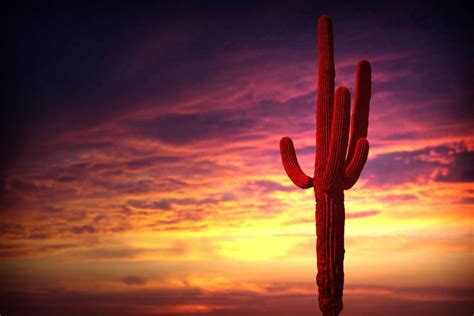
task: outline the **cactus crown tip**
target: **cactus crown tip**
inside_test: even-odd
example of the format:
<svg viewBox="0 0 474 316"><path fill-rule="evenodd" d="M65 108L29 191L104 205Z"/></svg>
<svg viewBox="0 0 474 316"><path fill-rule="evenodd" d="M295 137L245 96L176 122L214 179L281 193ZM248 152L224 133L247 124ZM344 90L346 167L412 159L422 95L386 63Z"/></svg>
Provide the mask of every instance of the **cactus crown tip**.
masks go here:
<svg viewBox="0 0 474 316"><path fill-rule="evenodd" d="M319 17L319 21L324 21L322 20L330 21L331 19L329 15L326 15L324 14Z"/></svg>
<svg viewBox="0 0 474 316"><path fill-rule="evenodd" d="M336 94L343 93L350 93L349 89L345 86L339 86L336 90Z"/></svg>
<svg viewBox="0 0 474 316"><path fill-rule="evenodd" d="M360 67L365 67L369 69L370 69L371 66L368 60L364 59L360 59L362 60L359 60L358 65Z"/></svg>

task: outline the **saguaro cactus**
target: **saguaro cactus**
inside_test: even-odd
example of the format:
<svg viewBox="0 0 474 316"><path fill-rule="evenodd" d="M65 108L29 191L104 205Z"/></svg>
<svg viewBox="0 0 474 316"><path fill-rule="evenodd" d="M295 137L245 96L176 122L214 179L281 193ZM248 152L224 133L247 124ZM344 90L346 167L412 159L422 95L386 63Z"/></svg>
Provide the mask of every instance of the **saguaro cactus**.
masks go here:
<svg viewBox="0 0 474 316"><path fill-rule="evenodd" d="M331 21L328 16L320 16L318 23L318 72L317 95L316 124L316 153L314 178L307 176L301 169L298 163L293 143L291 139L287 137L282 138L280 142L280 150L284 168L288 176L294 184L303 189L314 187L316 207L315 211L317 243L316 247L317 259L317 272L318 297L320 309L325 316L339 315L343 308L342 300L344 279L343 265L344 255L344 226L345 220L344 197L344 190L348 190L356 183L365 164L368 156L369 145L367 139L369 108L371 93L371 68L368 61L362 60L358 62L355 84L355 96L351 120L350 115L350 93L346 87L339 87L336 91L334 96L335 77L332 28Z"/></svg>

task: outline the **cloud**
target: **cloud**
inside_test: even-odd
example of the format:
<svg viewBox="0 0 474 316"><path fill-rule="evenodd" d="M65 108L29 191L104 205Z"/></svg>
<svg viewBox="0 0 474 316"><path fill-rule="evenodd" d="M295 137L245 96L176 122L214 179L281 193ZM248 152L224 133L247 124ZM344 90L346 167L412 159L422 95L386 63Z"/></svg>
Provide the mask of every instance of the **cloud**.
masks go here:
<svg viewBox="0 0 474 316"><path fill-rule="evenodd" d="M32 233L29 235L29 239L36 240L40 240L47 239L52 235L45 233Z"/></svg>
<svg viewBox="0 0 474 316"><path fill-rule="evenodd" d="M70 228L68 230L74 234L79 235L86 233L95 233L96 230L95 229L92 225L83 225L81 226L74 226Z"/></svg>
<svg viewBox="0 0 474 316"><path fill-rule="evenodd" d="M74 250L69 253L70 257L77 259L89 261L113 261L145 260L152 258L155 260L164 258L168 259L177 258L181 259L193 251L199 251L202 247L201 242L197 240L196 244L191 244L182 240L177 239L159 243L144 247L135 246L121 243L115 244L107 244L104 246L101 245Z"/></svg>
<svg viewBox="0 0 474 316"><path fill-rule="evenodd" d="M82 251L77 252L74 256L78 256L82 258L90 259L95 260L104 260L102 259L111 260L123 260L132 259L137 257L146 253L146 249L142 248L119 246L114 247L105 247L93 248L88 250Z"/></svg>
<svg viewBox="0 0 474 316"><path fill-rule="evenodd" d="M416 195L412 194L389 194L391 195L386 195L378 197L377 198L378 201L388 202L391 203L407 201L413 201L418 200L418 197Z"/></svg>
<svg viewBox="0 0 474 316"><path fill-rule="evenodd" d="M22 244L10 243L0 244L0 257L5 258L28 258L43 257L47 255L51 255L59 252L63 250L70 249L78 247L78 244L70 243L56 243L36 244L32 244L31 242L28 244Z"/></svg>
<svg viewBox="0 0 474 316"><path fill-rule="evenodd" d="M294 187L290 186L285 186L277 182L268 180L251 180L253 181L248 181L242 185L241 190L241 191L249 193L250 192L258 192L262 194L275 192L280 191L286 192L290 192L294 190Z"/></svg>
<svg viewBox="0 0 474 316"><path fill-rule="evenodd" d="M164 163L175 162L176 162L181 158L174 156L155 156L151 157L148 157L130 160L126 162L124 167L128 169L143 169L145 168L158 166Z"/></svg>
<svg viewBox="0 0 474 316"><path fill-rule="evenodd" d="M309 283L276 282L262 285L254 284L253 289L263 288L263 292L242 289L219 291L207 291L194 287L175 289L156 289L144 290L131 286L128 291L112 292L102 291L97 293L91 292L73 291L62 288L44 288L32 291L1 292L0 303L7 310L16 315L30 315L34 313L56 316L64 314L64 309L93 316L107 314L124 316L158 314L202 314L216 316L236 316L240 315L259 316L262 312L277 316L293 314L304 316L314 315L317 310L315 284ZM397 287L370 285L359 285L345 284L344 309L351 311L351 315L361 316L373 313L389 316L404 315L461 315L470 313L473 288Z"/></svg>
<svg viewBox="0 0 474 316"><path fill-rule="evenodd" d="M216 139L228 135L234 135L252 128L254 121L245 117L235 116L227 111L215 111L213 112L206 112L190 114L169 114L161 116L155 119L137 122L134 127L141 135L152 137L171 144L188 144L197 141Z"/></svg>
<svg viewBox="0 0 474 316"><path fill-rule="evenodd" d="M62 176L58 178L56 178L56 181L63 183L68 183L75 182L81 179L78 178L73 176Z"/></svg>
<svg viewBox="0 0 474 316"><path fill-rule="evenodd" d="M412 151L401 151L378 155L374 158L369 160L362 174L362 178L367 179L367 185L373 187L388 185L395 185L405 183L418 183L429 180L433 178L437 181L471 181L474 179L470 162L472 162L474 156L468 151L463 143L453 143L436 146L431 146ZM449 170L444 174L440 174L444 170Z"/></svg>
<svg viewBox="0 0 474 316"><path fill-rule="evenodd" d="M37 185L33 182L20 179L12 179L9 184L11 189L14 191L18 191L26 193L32 193L37 191L38 189Z"/></svg>
<svg viewBox="0 0 474 316"><path fill-rule="evenodd" d="M135 208L157 209L160 210L171 210L172 208L172 200L170 199L162 199L160 200L151 202L142 200L130 200L126 203L131 206Z"/></svg>
<svg viewBox="0 0 474 316"><path fill-rule="evenodd" d="M147 279L143 277L134 275L129 275L131 276L126 276L121 279L120 281L125 284L128 285L144 285L147 283Z"/></svg>
<svg viewBox="0 0 474 316"><path fill-rule="evenodd" d="M356 219L361 218L374 216L379 214L381 212L378 210L370 210L368 211L353 212L347 213L347 211L345 215L346 219Z"/></svg>
<svg viewBox="0 0 474 316"><path fill-rule="evenodd" d="M24 237L26 232L25 228L22 224L11 222L1 222L0 225L0 235L4 238L17 238Z"/></svg>
<svg viewBox="0 0 474 316"><path fill-rule="evenodd" d="M464 152L456 153L454 156L454 160L445 172L440 172L436 175L435 180L443 182L474 182L474 151L466 151Z"/></svg>
<svg viewBox="0 0 474 316"><path fill-rule="evenodd" d="M474 197L468 196L464 197L463 197L457 201L457 203L464 204L474 204Z"/></svg>
<svg viewBox="0 0 474 316"><path fill-rule="evenodd" d="M60 207L52 206L48 206L43 208L42 209L43 212L52 214L56 214L64 212L64 209Z"/></svg>
<svg viewBox="0 0 474 316"><path fill-rule="evenodd" d="M94 184L99 187L106 189L105 194L115 195L114 191L117 192L127 194L139 194L157 190L158 187L154 180L144 180L134 179L126 180L122 179L118 181L108 181L100 178L96 179ZM108 193L107 191L110 190Z"/></svg>
<svg viewBox="0 0 474 316"><path fill-rule="evenodd" d="M143 200L131 200L127 201L127 204L135 208L144 209L171 210L174 209L172 205L189 205L193 206L210 205L216 205L221 202L230 201L235 199L235 195L228 193L223 193L219 198L212 197L208 197L200 199L190 198L168 198L160 199L155 201Z"/></svg>

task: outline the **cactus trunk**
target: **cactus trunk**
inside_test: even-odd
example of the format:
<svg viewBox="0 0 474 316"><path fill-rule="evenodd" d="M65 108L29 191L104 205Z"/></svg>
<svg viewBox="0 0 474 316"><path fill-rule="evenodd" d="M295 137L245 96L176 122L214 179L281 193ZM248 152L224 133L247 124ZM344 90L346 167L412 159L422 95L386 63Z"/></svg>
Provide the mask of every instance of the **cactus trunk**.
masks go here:
<svg viewBox="0 0 474 316"><path fill-rule="evenodd" d="M345 223L344 190L348 190L356 183L367 160L369 147L367 136L369 109L371 93L371 66L366 60L362 60L358 63L355 84L355 98L351 117L349 90L345 87L339 87L334 94L334 82L335 76L332 27L330 18L326 16L321 16L318 23L318 94L316 114L316 152L314 178L307 176L299 166L292 140L286 136L280 140L280 149L283 165L288 176L294 184L303 189L314 188L316 204L317 266L317 278L319 306L324 316L337 315L342 311L343 305L342 301L344 280L343 262L344 258L344 227Z"/></svg>
<svg viewBox="0 0 474 316"><path fill-rule="evenodd" d="M321 196L316 196L316 226L317 244L316 248L317 258L317 268L318 272L316 280L317 282L319 295L318 299L320 308L324 315L339 315L343 307L342 299L344 279L343 263L344 257L344 224L345 220L344 201L344 193L342 191L331 194L321 194Z"/></svg>

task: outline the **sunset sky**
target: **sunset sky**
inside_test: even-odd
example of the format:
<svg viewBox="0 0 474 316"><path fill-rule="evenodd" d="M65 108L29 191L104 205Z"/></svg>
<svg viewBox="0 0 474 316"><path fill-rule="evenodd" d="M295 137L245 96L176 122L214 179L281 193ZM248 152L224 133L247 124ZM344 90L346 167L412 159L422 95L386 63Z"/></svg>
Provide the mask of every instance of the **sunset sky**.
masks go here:
<svg viewBox="0 0 474 316"><path fill-rule="evenodd" d="M370 145L369 159L357 184L346 194L344 315L471 315L474 311L474 246L473 233L474 175L474 117L472 109L472 20L467 9L456 5L428 7L404 1L388 7L364 4L350 5L329 1L296 2L288 5L238 3L234 5L176 1L152 5L119 5L19 7L7 10L3 75L6 79L1 110L0 201L0 315L207 315L211 316L264 315L321 315L317 306L314 193L294 186L283 171L278 146L281 136L291 136L303 170L308 174L314 173L315 135L317 19L322 13L332 17L335 44L336 86L345 85L353 92L356 63L363 57L371 62L373 83L368 137Z"/></svg>

